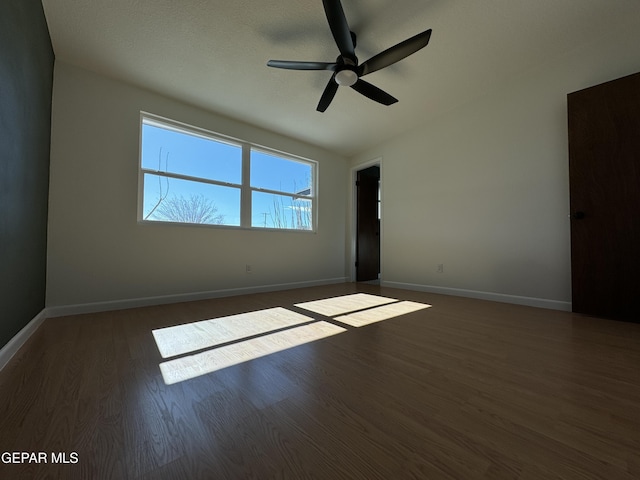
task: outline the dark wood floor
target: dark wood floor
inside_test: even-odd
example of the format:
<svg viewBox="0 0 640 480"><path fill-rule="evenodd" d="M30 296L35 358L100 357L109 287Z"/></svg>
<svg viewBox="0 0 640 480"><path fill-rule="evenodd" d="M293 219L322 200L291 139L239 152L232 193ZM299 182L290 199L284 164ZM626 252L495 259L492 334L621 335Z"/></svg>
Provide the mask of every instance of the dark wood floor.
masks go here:
<svg viewBox="0 0 640 480"><path fill-rule="evenodd" d="M329 286L46 320L13 361L0 374L0 452L78 452L77 464L0 464L0 478L231 479L305 478L332 479L640 479L640 324L624 323L547 310L356 284ZM431 308L363 327L177 384L166 386L159 371L160 356L150 330L155 328L276 306L291 307L295 303L361 291L432 304Z"/></svg>

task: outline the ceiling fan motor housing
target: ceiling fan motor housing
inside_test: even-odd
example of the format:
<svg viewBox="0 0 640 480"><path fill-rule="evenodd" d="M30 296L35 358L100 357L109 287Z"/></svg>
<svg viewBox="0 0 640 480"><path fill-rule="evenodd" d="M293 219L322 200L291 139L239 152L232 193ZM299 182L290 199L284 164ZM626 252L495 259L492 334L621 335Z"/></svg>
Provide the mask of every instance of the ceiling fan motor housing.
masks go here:
<svg viewBox="0 0 640 480"><path fill-rule="evenodd" d="M337 71L334 78L337 84L341 86L352 86L358 81L359 77L356 70L357 64L357 59L353 60L347 57L339 57L337 62L338 66Z"/></svg>
<svg viewBox="0 0 640 480"><path fill-rule="evenodd" d="M336 73L335 77L335 81L341 86L351 86L355 84L358 80L358 76L355 70L346 68Z"/></svg>

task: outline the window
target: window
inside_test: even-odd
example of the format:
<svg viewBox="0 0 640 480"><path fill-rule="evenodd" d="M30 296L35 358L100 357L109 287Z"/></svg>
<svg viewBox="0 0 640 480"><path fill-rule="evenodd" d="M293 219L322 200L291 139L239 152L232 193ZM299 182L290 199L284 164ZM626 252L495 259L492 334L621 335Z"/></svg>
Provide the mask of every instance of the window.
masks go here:
<svg viewBox="0 0 640 480"><path fill-rule="evenodd" d="M250 180L252 196L252 227L306 230L312 230L313 224L312 180L313 174L313 167L309 163L288 159L255 149L251 149Z"/></svg>
<svg viewBox="0 0 640 480"><path fill-rule="evenodd" d="M143 113L141 117L139 221L232 226L251 228L314 231L315 227L315 183L317 164L312 161L277 152Z"/></svg>

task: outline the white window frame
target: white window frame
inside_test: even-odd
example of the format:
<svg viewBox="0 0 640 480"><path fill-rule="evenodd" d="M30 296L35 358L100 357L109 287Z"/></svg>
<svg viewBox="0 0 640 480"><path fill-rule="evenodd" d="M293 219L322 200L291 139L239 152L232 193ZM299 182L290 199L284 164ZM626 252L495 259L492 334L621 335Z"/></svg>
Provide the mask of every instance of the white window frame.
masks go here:
<svg viewBox="0 0 640 480"><path fill-rule="evenodd" d="M311 233L317 233L318 203L318 162L313 160L259 145L149 113L141 111L139 128L138 181L138 194L137 217L139 224L172 225L215 228L248 229L266 231ZM205 139L240 147L242 152L242 164L241 183L239 184L197 177L142 167L142 131L144 123L184 134L199 136ZM157 220L147 220L143 219L144 193L144 174L152 174L158 176L227 187L238 188L240 192L240 225L225 225L203 224ZM301 163L311 167L311 190L309 195L256 187L252 187L250 182L251 174L251 151L268 154L285 160ZM309 201L311 205L311 229L266 227L252 226L252 192L258 192L303 199Z"/></svg>

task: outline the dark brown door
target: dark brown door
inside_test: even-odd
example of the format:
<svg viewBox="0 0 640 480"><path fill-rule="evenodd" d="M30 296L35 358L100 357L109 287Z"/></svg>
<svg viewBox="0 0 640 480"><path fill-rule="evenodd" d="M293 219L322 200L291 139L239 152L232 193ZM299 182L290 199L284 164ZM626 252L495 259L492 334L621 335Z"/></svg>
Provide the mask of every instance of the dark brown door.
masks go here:
<svg viewBox="0 0 640 480"><path fill-rule="evenodd" d="M598 316L636 321L640 321L640 73L576 92L568 95L569 153L570 177L572 292L573 311Z"/></svg>
<svg viewBox="0 0 640 480"><path fill-rule="evenodd" d="M378 211L380 170L377 165L357 172L357 200L356 263L356 281L367 281L377 279L380 271L380 228Z"/></svg>

